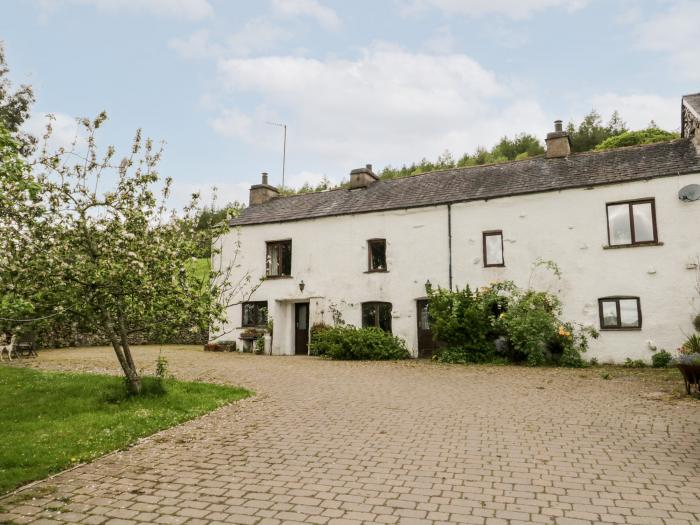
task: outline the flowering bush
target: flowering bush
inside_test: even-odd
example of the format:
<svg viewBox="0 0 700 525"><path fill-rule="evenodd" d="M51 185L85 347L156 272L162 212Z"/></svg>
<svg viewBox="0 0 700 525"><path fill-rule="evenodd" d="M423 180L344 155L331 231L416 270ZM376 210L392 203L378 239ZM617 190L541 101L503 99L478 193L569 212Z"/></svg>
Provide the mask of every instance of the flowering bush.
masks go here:
<svg viewBox="0 0 700 525"><path fill-rule="evenodd" d="M696 334L691 334L678 350L677 364L694 365L700 365L700 337Z"/></svg>
<svg viewBox="0 0 700 525"><path fill-rule="evenodd" d="M468 288L454 292L441 289L429 289L431 326L436 339L444 343L446 347L437 358L448 362L475 362L492 361L498 354L513 362L525 362L533 367L549 363L572 367L586 366L580 354L587 350L590 337L596 338L599 334L592 327L576 326L572 323L560 320L561 302L554 294L530 289L525 290L518 288L512 281L494 282L473 292ZM496 345L496 341L505 343Z"/></svg>

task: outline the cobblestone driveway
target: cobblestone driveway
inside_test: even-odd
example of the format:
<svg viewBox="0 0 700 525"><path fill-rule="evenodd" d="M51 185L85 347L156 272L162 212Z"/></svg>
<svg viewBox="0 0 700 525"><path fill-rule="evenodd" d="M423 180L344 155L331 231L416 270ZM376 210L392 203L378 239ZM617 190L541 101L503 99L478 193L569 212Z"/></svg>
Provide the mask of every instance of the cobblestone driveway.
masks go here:
<svg viewBox="0 0 700 525"><path fill-rule="evenodd" d="M0 501L7 514L0 515L0 523L45 523L68 522L119 525L138 523L189 524L258 524L463 523L486 524L550 523L572 525L604 522L639 524L700 524L700 404L687 401L660 401L646 394L652 386L621 378L605 382L598 374L551 369L443 366L425 362L387 363L335 363L312 358L209 354L185 348L165 352L177 376L238 384L254 389L258 395L150 438L127 451L114 454L34 486L14 501ZM106 348L44 352L34 366L56 369L113 370L116 360ZM158 349L141 347L135 354L140 363L154 363Z"/></svg>

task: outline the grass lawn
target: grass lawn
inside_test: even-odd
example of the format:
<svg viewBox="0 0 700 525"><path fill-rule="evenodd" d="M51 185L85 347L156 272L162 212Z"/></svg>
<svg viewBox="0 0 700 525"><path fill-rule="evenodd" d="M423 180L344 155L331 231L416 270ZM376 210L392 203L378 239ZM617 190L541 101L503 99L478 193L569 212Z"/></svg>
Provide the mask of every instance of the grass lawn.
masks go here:
<svg viewBox="0 0 700 525"><path fill-rule="evenodd" d="M205 383L183 382L172 380L164 381L166 394L148 393L138 397L127 397L120 377L86 374L42 372L30 369L0 366L0 413L2 417L0 428L0 495L26 483L36 480L81 462L90 460L133 443L140 438L199 416L223 405L249 396L250 392L244 389ZM153 378L144 378L144 389L156 392L157 381Z"/></svg>
<svg viewBox="0 0 700 525"><path fill-rule="evenodd" d="M210 270L210 260L207 258L198 258L200 259L193 260L189 269L196 277L200 279L204 279L207 277Z"/></svg>

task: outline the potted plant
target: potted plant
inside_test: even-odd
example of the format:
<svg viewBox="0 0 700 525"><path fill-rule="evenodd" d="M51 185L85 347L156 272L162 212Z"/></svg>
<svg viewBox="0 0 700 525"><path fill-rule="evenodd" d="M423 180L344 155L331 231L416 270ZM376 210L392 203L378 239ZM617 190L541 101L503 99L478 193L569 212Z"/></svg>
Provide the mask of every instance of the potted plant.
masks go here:
<svg viewBox="0 0 700 525"><path fill-rule="evenodd" d="M687 393L690 394L693 384L699 394L700 392L700 336L692 333L678 350L678 357L676 363L684 378Z"/></svg>

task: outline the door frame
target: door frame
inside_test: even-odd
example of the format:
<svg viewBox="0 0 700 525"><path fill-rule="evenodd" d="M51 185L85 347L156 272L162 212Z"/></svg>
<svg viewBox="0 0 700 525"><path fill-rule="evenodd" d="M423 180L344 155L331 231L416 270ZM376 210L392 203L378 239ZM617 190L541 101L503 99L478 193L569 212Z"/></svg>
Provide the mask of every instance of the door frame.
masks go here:
<svg viewBox="0 0 700 525"><path fill-rule="evenodd" d="M294 308L293 321L292 325L293 329L293 335L292 339L293 343L293 348L292 355L309 355L309 350L308 346L310 341L310 301L299 301L293 303ZM306 352L297 352L297 334L298 330L297 326L299 307L301 305L306 305Z"/></svg>
<svg viewBox="0 0 700 525"><path fill-rule="evenodd" d="M416 301L416 316L417 320L416 327L416 340L417 358L431 358L437 348L437 343L432 337L432 331L430 328L431 336L431 343L429 348L421 348L421 331L425 331L421 329L421 306L424 304L429 304L429 298L418 298Z"/></svg>

